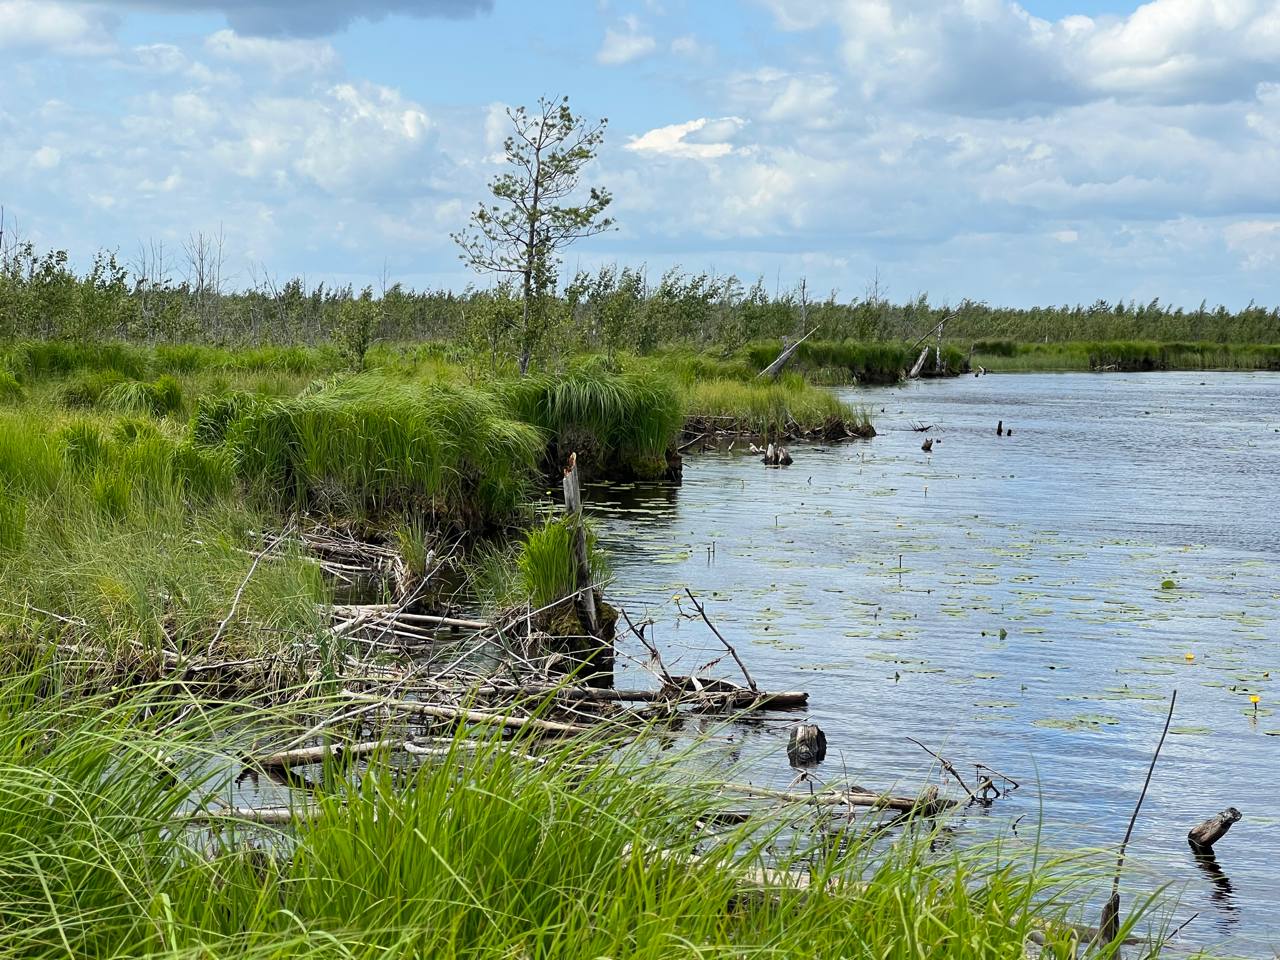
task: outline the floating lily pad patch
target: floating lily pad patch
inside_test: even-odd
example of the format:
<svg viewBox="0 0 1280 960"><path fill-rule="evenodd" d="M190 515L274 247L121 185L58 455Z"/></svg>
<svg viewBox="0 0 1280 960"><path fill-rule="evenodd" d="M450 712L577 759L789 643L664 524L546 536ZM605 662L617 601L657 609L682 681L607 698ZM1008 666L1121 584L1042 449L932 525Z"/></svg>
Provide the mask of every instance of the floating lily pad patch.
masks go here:
<svg viewBox="0 0 1280 960"><path fill-rule="evenodd" d="M1044 718L1033 721L1033 726L1052 729L1069 730L1099 730L1104 727L1119 725L1121 720L1113 716L1101 714L1086 714L1071 718Z"/></svg>

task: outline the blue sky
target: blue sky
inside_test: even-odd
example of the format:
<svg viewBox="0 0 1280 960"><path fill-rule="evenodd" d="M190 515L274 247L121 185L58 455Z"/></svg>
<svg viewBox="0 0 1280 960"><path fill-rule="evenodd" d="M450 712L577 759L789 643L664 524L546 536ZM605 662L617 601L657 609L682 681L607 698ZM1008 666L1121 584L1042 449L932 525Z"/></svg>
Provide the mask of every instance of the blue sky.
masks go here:
<svg viewBox="0 0 1280 960"><path fill-rule="evenodd" d="M0 0L0 53L8 71L0 92L0 196L8 223L41 245L67 247L81 263L102 246L134 260L140 243L163 243L179 276L182 242L196 232L223 232L228 282L242 286L272 276L366 284L384 272L417 286L484 284L460 265L450 239L498 169L504 107L563 92L582 113L610 118L606 147L587 177L613 189L619 230L571 249L567 268L613 261L736 274L858 297L877 270L891 297L972 298L1020 305L1156 297L1181 304L1280 302L1280 0L1154 0L1143 5L1102 0L544 0L138 0L131 2Z"/></svg>

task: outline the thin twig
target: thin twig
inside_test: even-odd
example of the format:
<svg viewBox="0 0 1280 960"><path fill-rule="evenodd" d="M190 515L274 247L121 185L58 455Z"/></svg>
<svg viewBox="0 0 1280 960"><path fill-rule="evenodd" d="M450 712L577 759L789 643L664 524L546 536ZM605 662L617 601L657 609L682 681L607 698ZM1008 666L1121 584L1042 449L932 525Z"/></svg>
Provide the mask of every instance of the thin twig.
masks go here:
<svg viewBox="0 0 1280 960"><path fill-rule="evenodd" d="M231 606L226 616L220 624L210 642L208 649L211 656L226 628L234 615L249 581L261 560L289 535L293 528L292 522L268 544L253 560L250 567L235 593Z"/></svg>
<svg viewBox="0 0 1280 960"><path fill-rule="evenodd" d="M735 649L723 636L708 617L704 608L690 589L686 587L686 592L703 620L717 638L726 648L739 667L752 692L757 692L758 688L756 683L749 673L745 665Z"/></svg>

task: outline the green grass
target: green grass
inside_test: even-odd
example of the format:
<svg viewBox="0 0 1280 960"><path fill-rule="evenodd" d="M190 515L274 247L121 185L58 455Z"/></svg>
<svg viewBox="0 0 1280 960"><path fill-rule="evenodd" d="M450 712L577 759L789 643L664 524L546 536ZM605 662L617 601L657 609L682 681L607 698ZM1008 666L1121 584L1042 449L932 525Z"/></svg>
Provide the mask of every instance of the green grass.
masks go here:
<svg viewBox="0 0 1280 960"><path fill-rule="evenodd" d="M288 829L225 826L215 831L174 829L173 816L226 794L248 738L272 726L291 729L263 711L189 710L151 688L109 698L61 688L55 671L41 668L0 682L0 871L0 957L353 957L455 956L479 958L718 957L1023 957L1027 935L1048 926L1050 955L1065 955L1069 938L1058 925L1097 879L1087 867L1006 849L936 846L928 829L905 831L886 843L855 831L810 842L804 809L790 811L791 832L773 818L707 833L695 826L722 805L711 780L699 782L682 750L658 758L642 746L619 750L578 741L543 749L544 764L518 758L531 744L490 739L407 770L378 760L357 780L331 770L309 813ZM760 882L763 868L808 875L808 886L777 878ZM1127 929L1141 919L1141 909L1126 913Z"/></svg>
<svg viewBox="0 0 1280 960"><path fill-rule="evenodd" d="M789 436L795 432L821 431L833 423L846 423L856 432L870 428L870 417L866 411L842 402L829 391L810 385L796 374L785 374L778 382L760 380L744 381L721 379L695 382L685 387L686 408L691 418L712 428L735 430L772 438Z"/></svg>
<svg viewBox="0 0 1280 960"><path fill-rule="evenodd" d="M173 652L206 649L250 565L251 532L280 522L257 514L240 501L230 460L224 451L195 444L176 427L141 418L41 417L29 411L0 413L0 483L6 507L0 512L0 628L10 646L39 646L61 642L89 644L111 661L153 657L163 648ZM280 651L317 629L316 603L328 595L315 567L286 550L254 574L236 618L221 638L218 653Z"/></svg>
<svg viewBox="0 0 1280 960"><path fill-rule="evenodd" d="M543 430L548 440L548 453L554 466L563 466L571 452L578 452L581 469L593 476L659 478L667 471L666 456L686 417L679 392L671 380L654 369L634 368L617 372L609 369L600 357L581 362L562 375L541 374L505 382L499 390L514 416Z"/></svg>
<svg viewBox="0 0 1280 960"><path fill-rule="evenodd" d="M232 457L241 481L261 498L284 508L310 508L357 518L412 512L429 517L433 526L476 530L508 518L523 501L543 444L536 428L511 418L495 396L480 389L449 383L412 384L372 374L343 379L291 399L242 398L218 401L196 413L192 435L208 441L224 431L223 445Z"/></svg>

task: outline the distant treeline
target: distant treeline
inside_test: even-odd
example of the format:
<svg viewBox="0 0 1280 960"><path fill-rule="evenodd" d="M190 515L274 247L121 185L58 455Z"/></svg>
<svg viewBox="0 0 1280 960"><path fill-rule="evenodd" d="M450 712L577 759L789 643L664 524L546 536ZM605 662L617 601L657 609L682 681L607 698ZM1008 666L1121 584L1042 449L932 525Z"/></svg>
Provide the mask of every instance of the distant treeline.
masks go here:
<svg viewBox="0 0 1280 960"><path fill-rule="evenodd" d="M870 288L860 299L813 298L803 285L771 291L762 279L747 285L735 277L671 270L654 279L641 268L606 266L593 273L580 272L537 307L546 315L544 349L649 352L663 345L683 344L730 354L751 343L798 335L817 327L821 341L914 342L947 315L946 340L967 350L976 342L980 353L1013 355L1021 344L1122 341L1273 344L1280 341L1280 308L1171 307L1154 300L1148 303L1096 301L1090 305L1008 308L972 302L933 304L924 296L894 304ZM503 351L522 305L511 286L419 291L389 282L360 290L292 279L278 284L262 276L243 289L231 290L224 281L219 248L200 236L184 247L180 276L153 249L128 266L112 253L100 253L86 272L76 272L64 250L39 254L28 244L0 241L0 339L130 340L144 342L197 342L226 345L352 343L354 350L375 341L453 340L497 353Z"/></svg>

